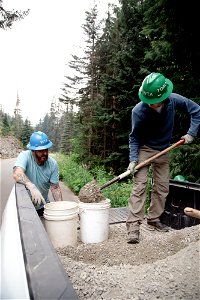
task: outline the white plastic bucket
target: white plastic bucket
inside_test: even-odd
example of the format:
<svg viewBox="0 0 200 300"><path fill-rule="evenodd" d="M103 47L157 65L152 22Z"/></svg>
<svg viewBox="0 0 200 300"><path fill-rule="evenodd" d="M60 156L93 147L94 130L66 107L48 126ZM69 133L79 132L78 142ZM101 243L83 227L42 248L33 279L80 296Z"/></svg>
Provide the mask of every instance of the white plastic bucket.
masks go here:
<svg viewBox="0 0 200 300"><path fill-rule="evenodd" d="M79 207L80 229L80 239L83 243L87 244L92 243L99 243L104 241L108 239L109 231L109 217L110 205L110 201L111 200L107 199L104 201L102 201L98 203L87 203L79 202Z"/></svg>
<svg viewBox="0 0 200 300"><path fill-rule="evenodd" d="M44 209L44 213L43 215L45 220L44 224L48 235L52 243L55 248L60 247L64 247L68 245L72 246L76 246L77 242L77 233L78 211L78 204L74 202L66 201L60 201L56 202L52 202L45 204Z"/></svg>

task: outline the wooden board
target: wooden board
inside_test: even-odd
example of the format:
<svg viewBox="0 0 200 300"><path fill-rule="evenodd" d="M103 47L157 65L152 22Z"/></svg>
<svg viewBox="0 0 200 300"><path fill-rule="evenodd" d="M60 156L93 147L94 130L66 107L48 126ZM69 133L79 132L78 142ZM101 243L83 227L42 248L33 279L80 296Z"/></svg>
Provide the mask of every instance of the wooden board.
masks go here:
<svg viewBox="0 0 200 300"><path fill-rule="evenodd" d="M127 207L120 207L118 208L110 208L109 224L122 223L126 222L127 217L128 215L128 211Z"/></svg>

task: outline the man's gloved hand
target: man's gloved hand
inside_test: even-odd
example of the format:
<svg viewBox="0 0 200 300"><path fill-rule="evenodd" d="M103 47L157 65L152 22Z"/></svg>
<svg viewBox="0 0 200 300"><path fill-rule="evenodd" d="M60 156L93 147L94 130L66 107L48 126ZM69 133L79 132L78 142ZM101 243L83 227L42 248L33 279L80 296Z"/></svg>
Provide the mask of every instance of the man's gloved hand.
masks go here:
<svg viewBox="0 0 200 300"><path fill-rule="evenodd" d="M46 204L46 202L42 195L35 185L30 182L27 182L26 184L26 188L28 188L31 194L33 204L38 205L36 204L40 205L41 203Z"/></svg>
<svg viewBox="0 0 200 300"><path fill-rule="evenodd" d="M188 134L185 135L180 138L184 139L185 139L184 145L185 144L189 144L193 142L194 139L195 138Z"/></svg>
<svg viewBox="0 0 200 300"><path fill-rule="evenodd" d="M133 176L137 170L135 170L135 168L137 164L137 162L135 161L131 161L133 162L130 162L128 167L127 170L131 170L130 171Z"/></svg>

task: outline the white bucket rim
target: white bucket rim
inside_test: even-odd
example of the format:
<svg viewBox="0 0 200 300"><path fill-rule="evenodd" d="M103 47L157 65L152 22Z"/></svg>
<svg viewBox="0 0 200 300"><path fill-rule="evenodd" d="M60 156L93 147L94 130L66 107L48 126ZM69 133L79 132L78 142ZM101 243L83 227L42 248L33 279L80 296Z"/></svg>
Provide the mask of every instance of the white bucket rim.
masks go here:
<svg viewBox="0 0 200 300"><path fill-rule="evenodd" d="M100 207L104 205L110 205L110 199L108 199L98 202L83 202L79 201L78 206L81 207L79 206L84 206L88 207L92 205L93 207L97 206L95 207Z"/></svg>
<svg viewBox="0 0 200 300"><path fill-rule="evenodd" d="M78 213L78 211L74 212L70 211L72 212L68 211L66 214L65 211L62 211L62 212L58 214L56 213L55 215L55 211L48 211L48 212L44 210L44 213L42 213L50 216L66 216L77 215Z"/></svg>
<svg viewBox="0 0 200 300"><path fill-rule="evenodd" d="M88 209L102 209L110 207L111 202L110 199L107 198L107 199L100 202L92 202L88 203L82 202L80 201L78 205L79 209L85 208Z"/></svg>
<svg viewBox="0 0 200 300"><path fill-rule="evenodd" d="M44 207L45 210L57 211L62 210L77 209L78 211L78 203L71 201L56 201L54 202L50 202L45 204Z"/></svg>
<svg viewBox="0 0 200 300"><path fill-rule="evenodd" d="M78 216L77 214L63 215L53 215L45 214L44 212L43 216L45 220L54 221L70 220L73 219L76 221L76 218L78 222Z"/></svg>

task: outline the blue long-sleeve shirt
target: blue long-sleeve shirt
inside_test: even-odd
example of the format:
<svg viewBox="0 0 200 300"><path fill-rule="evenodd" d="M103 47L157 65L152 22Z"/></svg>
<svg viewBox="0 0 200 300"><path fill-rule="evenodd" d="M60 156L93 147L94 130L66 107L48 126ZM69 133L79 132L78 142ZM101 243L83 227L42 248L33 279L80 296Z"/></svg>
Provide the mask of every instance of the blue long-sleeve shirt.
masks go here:
<svg viewBox="0 0 200 300"><path fill-rule="evenodd" d="M130 161L138 161L138 153L141 146L145 145L153 149L161 151L166 148L169 147L172 136L174 124L174 120L176 112L176 109L180 109L185 112L189 114L190 118L190 126L187 133L194 137L197 135L200 124L200 106L196 103L189 99L178 94L173 93L163 102L164 106L163 110L159 113L155 110L149 107L149 105L143 102L138 103L132 110L132 114L131 118L132 124L132 128L131 132L129 136L129 147L130 153L129 157Z"/></svg>

